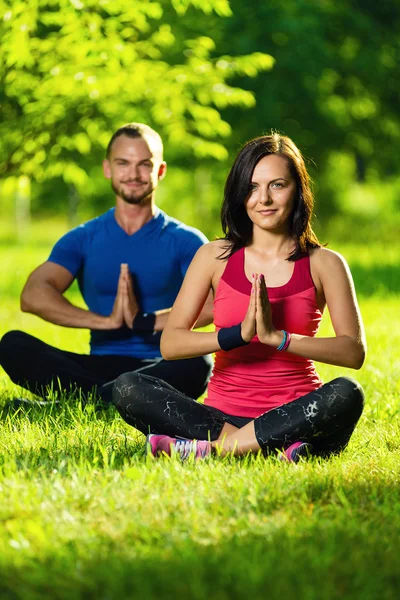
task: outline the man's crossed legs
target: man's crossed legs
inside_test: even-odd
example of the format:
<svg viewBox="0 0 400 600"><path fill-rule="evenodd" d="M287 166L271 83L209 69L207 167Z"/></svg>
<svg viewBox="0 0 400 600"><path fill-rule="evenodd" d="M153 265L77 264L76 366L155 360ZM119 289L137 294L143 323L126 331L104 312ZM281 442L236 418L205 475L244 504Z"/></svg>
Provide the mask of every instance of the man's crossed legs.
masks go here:
<svg viewBox="0 0 400 600"><path fill-rule="evenodd" d="M105 404L112 403L112 383L122 373L135 371L142 372L165 381L187 396L196 399L204 393L211 373L213 359L209 356L174 361L139 359L127 356L109 355L84 355L66 351L53 347L34 337L21 331L10 331L4 335L0 343L0 363L13 382L39 396L46 397L49 391L73 393L81 391L85 395L95 392Z"/></svg>

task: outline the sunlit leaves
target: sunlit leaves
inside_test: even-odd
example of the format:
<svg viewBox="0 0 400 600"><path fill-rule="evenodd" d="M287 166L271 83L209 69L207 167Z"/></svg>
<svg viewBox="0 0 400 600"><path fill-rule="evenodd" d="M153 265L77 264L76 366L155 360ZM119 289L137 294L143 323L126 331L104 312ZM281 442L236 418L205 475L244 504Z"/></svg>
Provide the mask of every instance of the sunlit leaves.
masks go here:
<svg viewBox="0 0 400 600"><path fill-rule="evenodd" d="M226 151L220 142L230 134L230 128L217 111L228 106L254 106L254 95L231 85L227 81L235 75L253 76L272 67L274 61L269 55L258 53L248 56L218 57L216 45L211 36L196 33L188 40L181 19L189 11L199 11L206 29L207 15L227 16L231 14L227 0L175 0L172 4L176 12L167 11L167 2L118 0L33 0L28 3L21 0L11 0L6 4L1 2L3 18L0 27L2 46L0 73L3 82L2 103L6 119L0 127L1 149L6 158L3 173L21 172L39 180L59 172L66 182L84 185L85 157L93 164L94 158L100 159L112 130L124 122L134 120L148 121L166 137L170 154L176 149L200 157L226 158ZM62 165L61 169L55 168L55 161ZM80 163L79 168L65 168Z"/></svg>
<svg viewBox="0 0 400 600"><path fill-rule="evenodd" d="M238 75L244 75L250 77L254 77L258 75L260 71L269 70L274 66L275 61L272 56L258 52L257 52L244 56L238 56L234 57L228 56L221 57L217 62L216 66L223 71L232 71Z"/></svg>
<svg viewBox="0 0 400 600"><path fill-rule="evenodd" d="M229 4L229 0L214 0L211 2L204 2L204 0L171 0L171 2L178 14L184 15L190 5L191 5L198 9L204 11L207 15L214 11L217 14L221 16L230 16L232 13Z"/></svg>

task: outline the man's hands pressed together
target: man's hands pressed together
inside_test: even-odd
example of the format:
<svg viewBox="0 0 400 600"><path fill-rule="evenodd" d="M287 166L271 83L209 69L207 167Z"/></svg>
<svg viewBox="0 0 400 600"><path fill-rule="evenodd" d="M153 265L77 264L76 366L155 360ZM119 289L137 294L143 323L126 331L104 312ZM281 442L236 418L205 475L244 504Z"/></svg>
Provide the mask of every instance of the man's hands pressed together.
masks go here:
<svg viewBox="0 0 400 600"><path fill-rule="evenodd" d="M139 307L134 292L132 278L126 263L122 263L121 265L116 298L115 299L112 312L108 319L109 325L109 329L118 329L125 325L132 330L135 318L139 311Z"/></svg>

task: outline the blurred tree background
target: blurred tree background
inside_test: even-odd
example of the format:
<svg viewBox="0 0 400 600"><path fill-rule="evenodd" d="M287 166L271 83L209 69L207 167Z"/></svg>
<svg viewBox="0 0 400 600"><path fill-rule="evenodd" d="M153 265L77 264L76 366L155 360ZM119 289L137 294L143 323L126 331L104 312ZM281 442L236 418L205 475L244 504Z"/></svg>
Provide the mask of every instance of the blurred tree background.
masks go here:
<svg viewBox="0 0 400 600"><path fill-rule="evenodd" d="M0 188L3 223L12 224L9 236L23 232L31 217L56 217L71 225L100 213L114 203L113 195L100 167L111 132L127 121L145 121L163 136L170 173L159 189L158 204L170 214L198 227L211 237L220 233L218 219L224 181L237 150L247 139L276 129L292 137L305 154L316 185L318 226L335 229L335 235L390 237L400 222L400 180L396 163L400 148L399 73L400 43L400 4L395 0L294 0L245 3L237 0L43 0L0 0L0 98L2 113L0 128Z"/></svg>

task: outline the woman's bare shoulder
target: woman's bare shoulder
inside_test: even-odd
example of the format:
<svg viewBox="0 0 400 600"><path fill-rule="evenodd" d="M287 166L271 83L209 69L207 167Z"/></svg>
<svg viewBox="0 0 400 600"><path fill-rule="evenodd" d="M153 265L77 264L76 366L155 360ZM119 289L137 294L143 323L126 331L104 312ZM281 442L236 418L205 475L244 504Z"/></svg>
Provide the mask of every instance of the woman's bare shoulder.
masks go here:
<svg viewBox="0 0 400 600"><path fill-rule="evenodd" d="M336 277L344 277L348 279L350 277L350 271L347 263L344 257L339 253L330 249L319 247L321 248L316 248L310 251L310 260L313 276L316 275L318 279L323 280L327 277L332 279Z"/></svg>
<svg viewBox="0 0 400 600"><path fill-rule="evenodd" d="M197 252L199 256L206 258L210 260L213 259L219 259L224 253L228 247L226 241L221 239L217 239L201 246Z"/></svg>
<svg viewBox="0 0 400 600"><path fill-rule="evenodd" d="M343 256L339 253L333 250L323 247L318 247L310 250L310 260L317 266L325 268L332 266L347 265L346 261Z"/></svg>

